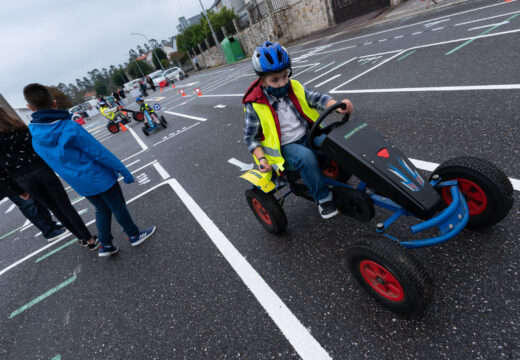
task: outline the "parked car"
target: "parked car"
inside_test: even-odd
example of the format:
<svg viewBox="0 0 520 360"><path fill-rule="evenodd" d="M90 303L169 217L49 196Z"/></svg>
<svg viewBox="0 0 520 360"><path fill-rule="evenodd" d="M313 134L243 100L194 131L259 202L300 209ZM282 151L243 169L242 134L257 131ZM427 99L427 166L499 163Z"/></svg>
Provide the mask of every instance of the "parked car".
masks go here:
<svg viewBox="0 0 520 360"><path fill-rule="evenodd" d="M139 87L139 83L140 79L136 79L124 84L124 90L128 92L134 89Z"/></svg>
<svg viewBox="0 0 520 360"><path fill-rule="evenodd" d="M186 75L183 71L183 70L177 67L173 67L171 68L166 70L163 75L172 82L176 81L175 80L179 81L186 77Z"/></svg>
<svg viewBox="0 0 520 360"><path fill-rule="evenodd" d="M161 85L161 83L168 85L169 80L165 77L163 72L162 71L158 71L149 75L150 77L153 81L154 85L160 87Z"/></svg>

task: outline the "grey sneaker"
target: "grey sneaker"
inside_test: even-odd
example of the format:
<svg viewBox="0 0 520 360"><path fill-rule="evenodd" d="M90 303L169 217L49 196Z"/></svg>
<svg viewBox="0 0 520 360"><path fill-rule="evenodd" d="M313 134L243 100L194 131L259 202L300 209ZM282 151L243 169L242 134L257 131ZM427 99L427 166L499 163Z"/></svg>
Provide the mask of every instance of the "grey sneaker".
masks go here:
<svg viewBox="0 0 520 360"><path fill-rule="evenodd" d="M319 210L320 214L323 219L328 219L338 214L339 212L335 205L333 201L327 201L319 205Z"/></svg>

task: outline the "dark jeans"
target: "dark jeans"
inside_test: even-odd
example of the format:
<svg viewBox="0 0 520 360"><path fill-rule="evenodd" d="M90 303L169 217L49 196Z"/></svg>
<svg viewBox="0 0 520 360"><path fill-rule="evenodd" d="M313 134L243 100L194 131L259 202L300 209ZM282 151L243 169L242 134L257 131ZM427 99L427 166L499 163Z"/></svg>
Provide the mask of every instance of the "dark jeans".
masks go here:
<svg viewBox="0 0 520 360"><path fill-rule="evenodd" d="M45 238L49 238L52 231L60 227L53 221L51 214L47 208L37 200L32 198L24 200L15 192L9 189L8 194L9 199L15 204L16 204L24 216L34 224L42 233Z"/></svg>
<svg viewBox="0 0 520 360"><path fill-rule="evenodd" d="M139 230L133 221L131 216L127 209L124 197L118 182L117 182L108 190L97 195L87 196L87 199L96 207L96 224L98 231L98 241L104 246L111 245L113 237L111 233L111 224L112 212L118 222L122 226L125 233L130 237L135 236L139 234Z"/></svg>
<svg viewBox="0 0 520 360"><path fill-rule="evenodd" d="M50 168L46 167L35 169L20 176L13 177L13 180L23 189L27 192L35 199L47 207L65 227L79 239L87 240L93 238L80 216L72 205L67 194L58 178Z"/></svg>

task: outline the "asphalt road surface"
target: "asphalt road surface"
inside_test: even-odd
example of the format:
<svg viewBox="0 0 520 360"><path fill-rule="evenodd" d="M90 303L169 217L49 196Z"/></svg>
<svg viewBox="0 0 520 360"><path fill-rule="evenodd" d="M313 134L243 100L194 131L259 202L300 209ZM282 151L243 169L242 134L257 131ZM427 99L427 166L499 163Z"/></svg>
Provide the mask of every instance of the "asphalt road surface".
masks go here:
<svg viewBox="0 0 520 360"><path fill-rule="evenodd" d="M8 200L0 203L0 358L11 359L484 359L520 359L519 198L520 79L518 54L520 50L520 2L476 1L409 18L371 25L354 31L301 41L288 49L293 59L294 78L319 91L354 101L355 113L390 138L427 176L435 166L449 158L464 155L481 156L499 165L515 184L515 205L506 219L490 229L464 232L443 245L412 251L429 272L435 284L435 296L423 316L403 319L373 301L349 273L343 252L362 235L375 233L375 224L389 215L379 210L372 222L362 223L341 215L324 222L315 204L290 195L283 206L288 218L287 232L279 237L265 232L246 204L243 192L250 186L238 176L253 161L243 143L244 114L240 97L255 78L249 60L192 75L172 88L150 94L147 102L160 105L169 126L145 137L138 122L128 124L129 130L111 136L100 117L88 121L85 127L123 161L137 178L134 184L122 186L131 212L139 226L157 225L157 233L139 247L131 248L118 224L113 224L114 237L121 250L117 256L101 258L76 244L72 236L49 245ZM70 199L94 233L94 207L69 188ZM410 219L395 225L394 235L403 239L410 238Z"/></svg>

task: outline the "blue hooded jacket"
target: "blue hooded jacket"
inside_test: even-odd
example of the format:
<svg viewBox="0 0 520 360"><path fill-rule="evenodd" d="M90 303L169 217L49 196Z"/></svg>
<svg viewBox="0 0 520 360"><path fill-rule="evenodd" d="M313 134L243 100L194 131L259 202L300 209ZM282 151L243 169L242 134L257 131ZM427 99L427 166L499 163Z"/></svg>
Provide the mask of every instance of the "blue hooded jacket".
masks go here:
<svg viewBox="0 0 520 360"><path fill-rule="evenodd" d="M131 176L129 171L118 158L107 149L89 133L78 124L71 120L71 114L64 110L45 109L37 111L32 114L33 119L28 126L32 136L32 142L35 152L64 180L81 196L88 196L97 195L110 189L118 179L118 172L124 177Z"/></svg>

